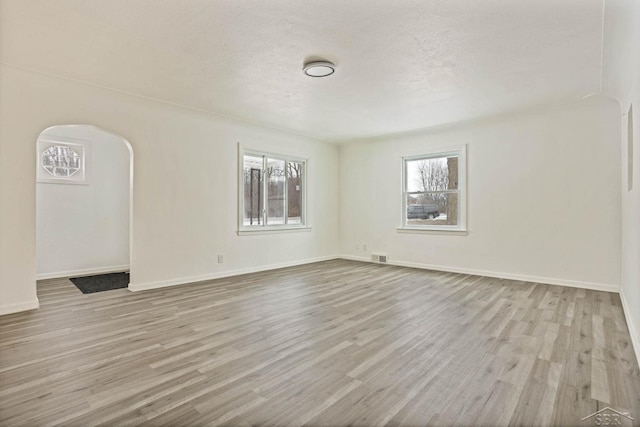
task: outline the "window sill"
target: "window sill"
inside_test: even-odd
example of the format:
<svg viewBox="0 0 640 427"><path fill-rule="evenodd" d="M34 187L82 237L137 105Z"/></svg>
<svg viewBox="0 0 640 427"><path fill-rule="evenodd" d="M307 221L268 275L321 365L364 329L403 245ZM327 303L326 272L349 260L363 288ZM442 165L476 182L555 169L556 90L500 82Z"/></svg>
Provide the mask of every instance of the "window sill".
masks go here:
<svg viewBox="0 0 640 427"><path fill-rule="evenodd" d="M468 231L466 229L446 228L434 228L412 227L398 227L397 230L398 233L415 234L423 234L446 235L455 235L464 236L468 235Z"/></svg>
<svg viewBox="0 0 640 427"><path fill-rule="evenodd" d="M306 226L300 226L298 227L264 227L248 229L247 228L238 230L237 233L240 236L252 235L271 234L276 234L298 232L310 232L312 229L312 227Z"/></svg>

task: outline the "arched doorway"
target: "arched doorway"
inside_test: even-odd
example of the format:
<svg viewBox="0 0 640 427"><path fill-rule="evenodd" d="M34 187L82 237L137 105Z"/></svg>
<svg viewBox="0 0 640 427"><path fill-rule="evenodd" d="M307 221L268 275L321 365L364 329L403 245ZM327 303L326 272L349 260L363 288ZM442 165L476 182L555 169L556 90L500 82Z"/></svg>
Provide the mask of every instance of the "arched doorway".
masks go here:
<svg viewBox="0 0 640 427"><path fill-rule="evenodd" d="M37 279L80 276L126 271L130 270L132 223L133 151L129 142L120 136L91 125L57 125L46 129L39 136L37 142L36 210L36 245Z"/></svg>

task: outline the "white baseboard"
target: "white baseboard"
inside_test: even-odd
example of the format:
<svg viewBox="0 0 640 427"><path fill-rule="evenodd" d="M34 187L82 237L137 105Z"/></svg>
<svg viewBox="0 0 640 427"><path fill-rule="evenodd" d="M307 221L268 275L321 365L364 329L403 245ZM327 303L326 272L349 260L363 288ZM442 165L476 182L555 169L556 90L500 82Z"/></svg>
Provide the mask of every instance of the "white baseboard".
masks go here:
<svg viewBox="0 0 640 427"><path fill-rule="evenodd" d="M358 256L346 255L339 255L338 258L341 259L348 260L365 262L369 262L374 263L370 258ZM394 264L388 263L386 263L392 265Z"/></svg>
<svg viewBox="0 0 640 427"><path fill-rule="evenodd" d="M630 310L627 300L625 296L624 290L621 290L620 295L621 300L623 308L623 312L625 317L636 358L636 359L640 365L640 329L638 329L632 318L629 314Z"/></svg>
<svg viewBox="0 0 640 427"><path fill-rule="evenodd" d="M390 260L387 264L391 265L482 276L530 282L589 289L593 290L620 293L620 288L615 285L536 276L455 267L418 263ZM370 258L350 255L333 255L328 256L242 269L204 275L179 278L155 282L137 284L131 283L128 288L133 291L138 291L192 283L282 268L329 260L337 258L364 262L373 262ZM129 264L109 267L68 271L53 273L37 274L36 280L70 277L124 271L129 271Z"/></svg>
<svg viewBox="0 0 640 427"><path fill-rule="evenodd" d="M513 280L563 286L588 289L593 290L620 293L620 287L615 285L591 282L587 282L527 275L481 270L435 265L389 260L386 264L391 265L415 268L449 272ZM370 258L347 255L341 255L340 258L350 260L369 262L373 262Z"/></svg>
<svg viewBox="0 0 640 427"><path fill-rule="evenodd" d="M294 261L236 270L233 270L197 276L185 277L155 282L139 283L130 283L128 289L134 292L187 284L206 281L228 277L265 271L289 267L336 259L339 256L333 255L323 257L313 258Z"/></svg>
<svg viewBox="0 0 640 427"><path fill-rule="evenodd" d="M25 311L39 309L39 301L36 297L34 300L18 304L13 304L0 306L0 315L5 315Z"/></svg>
<svg viewBox="0 0 640 427"><path fill-rule="evenodd" d="M65 271L58 272L37 274L36 276L36 280L41 280L50 279L71 277L75 277L99 274L104 274L116 272L129 271L130 267L127 263L126 265L121 265L105 267L85 269Z"/></svg>

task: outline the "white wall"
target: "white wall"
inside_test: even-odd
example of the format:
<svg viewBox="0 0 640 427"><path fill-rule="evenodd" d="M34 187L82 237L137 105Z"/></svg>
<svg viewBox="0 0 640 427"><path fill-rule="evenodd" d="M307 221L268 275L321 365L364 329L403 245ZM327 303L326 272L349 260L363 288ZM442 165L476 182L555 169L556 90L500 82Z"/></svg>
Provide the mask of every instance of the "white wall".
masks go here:
<svg viewBox="0 0 640 427"><path fill-rule="evenodd" d="M37 182L36 187L36 253L38 278L60 277L101 272L124 270L129 269L129 235L130 153L125 142L120 138L91 126L81 125L77 126L56 126L43 132L41 137L51 140L71 138L88 147L85 160L88 177L84 185Z"/></svg>
<svg viewBox="0 0 640 427"><path fill-rule="evenodd" d="M486 275L613 290L618 290L620 282L620 194L619 190L620 148L610 142L619 139L616 105L612 101L600 98L564 108L497 118L487 121L401 136L351 143L340 147L340 230L342 255L370 259L370 252L386 253L392 263L482 274ZM401 157L430 151L434 147L450 144L467 144L468 208L468 235L416 234L398 233L396 229L401 223ZM368 251L361 250L366 243Z"/></svg>
<svg viewBox="0 0 640 427"><path fill-rule="evenodd" d="M603 69L603 90L619 102L619 114L615 122L622 127L621 136L616 142L621 146L622 164L621 188L622 197L622 274L621 295L637 357L640 358L640 178L640 83L640 2L632 0L607 0L605 4L605 19ZM633 104L634 140L633 161L634 165L633 180L633 189L629 192L627 182L628 159L627 150L627 116L630 104Z"/></svg>
<svg viewBox="0 0 640 427"><path fill-rule="evenodd" d="M19 144L11 140L12 135L7 124L13 120L20 125L21 117L7 114L12 110L10 100L4 95L10 84L0 67L0 314L38 308L35 283L35 188L34 147L33 142L38 137L39 131L32 133L27 132L27 138ZM30 139L31 144L25 143Z"/></svg>
<svg viewBox="0 0 640 427"><path fill-rule="evenodd" d="M35 286L35 176L34 145L39 133L52 125L74 123L91 124L122 136L132 144L135 159L131 259L131 281L133 286L140 288L198 280L236 272L321 259L337 254L337 147L316 140L112 91L2 65L0 72L0 143L2 150L0 169L2 216L0 223L0 314L37 305ZM308 216L312 231L273 235L237 236L237 142L245 146L308 159ZM217 264L217 254L224 254L225 264Z"/></svg>

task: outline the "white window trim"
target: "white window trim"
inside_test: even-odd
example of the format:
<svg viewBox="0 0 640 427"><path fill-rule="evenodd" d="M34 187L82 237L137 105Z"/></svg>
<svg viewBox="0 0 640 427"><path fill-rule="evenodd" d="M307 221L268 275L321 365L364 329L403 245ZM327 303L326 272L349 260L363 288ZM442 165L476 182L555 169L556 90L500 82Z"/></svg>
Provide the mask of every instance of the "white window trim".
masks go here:
<svg viewBox="0 0 640 427"><path fill-rule="evenodd" d="M308 170L309 160L284 154L280 154L267 151L245 148L240 144L238 144L238 227L237 232L238 236L264 234L272 234L305 231L311 231L307 210L307 192ZM303 171L302 188L303 194L301 212L302 224L250 225L244 225L244 155L260 157L265 156L269 158L291 162L296 162L303 163ZM268 196L263 190L263 206L266 206L266 200Z"/></svg>
<svg viewBox="0 0 640 427"><path fill-rule="evenodd" d="M400 214L401 220L401 225L396 229L400 233L446 234L467 235L467 179L466 144L453 149L438 151L428 151L422 154L402 157L402 164L401 197L402 197ZM407 180L407 173L406 162L414 160L446 157L449 156L457 156L459 159L458 171L459 175L458 188L458 217L459 221L457 226L445 225L408 225L406 216L407 208L406 196Z"/></svg>

